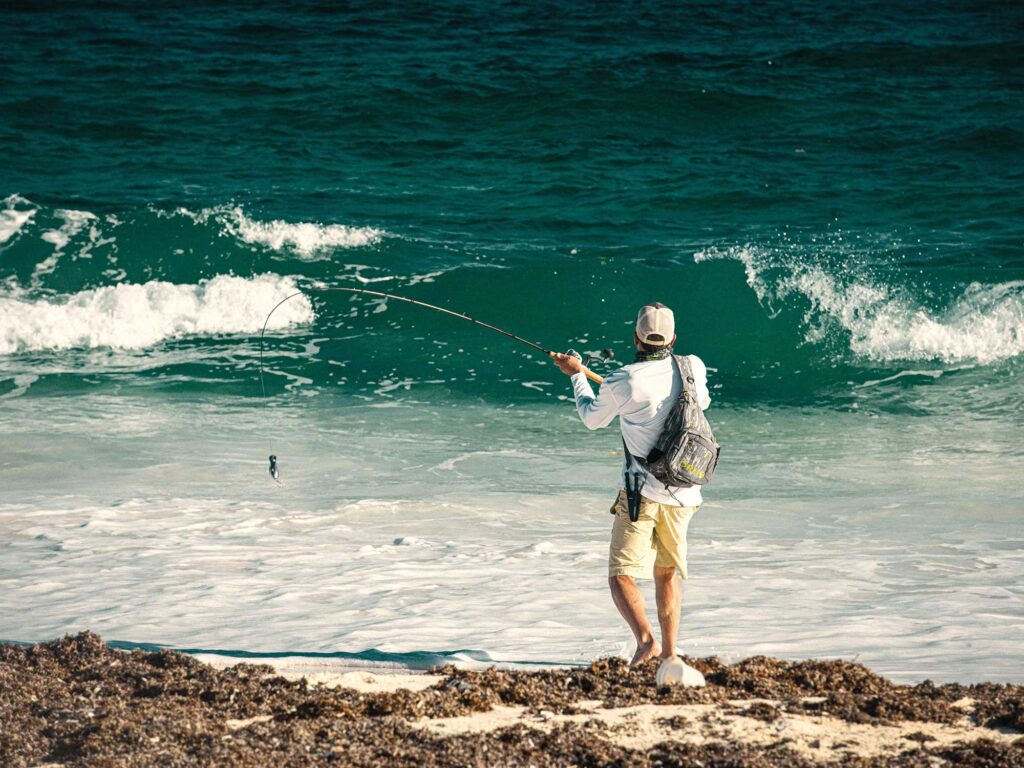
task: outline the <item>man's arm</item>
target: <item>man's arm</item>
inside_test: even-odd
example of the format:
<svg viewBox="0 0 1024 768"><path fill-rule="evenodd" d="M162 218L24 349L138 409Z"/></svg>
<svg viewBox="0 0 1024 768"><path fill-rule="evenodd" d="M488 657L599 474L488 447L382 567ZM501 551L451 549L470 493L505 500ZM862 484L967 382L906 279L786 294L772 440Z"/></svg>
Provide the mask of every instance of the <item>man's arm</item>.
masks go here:
<svg viewBox="0 0 1024 768"><path fill-rule="evenodd" d="M571 376L577 411L585 426L589 429L594 430L609 425L618 413L619 406L606 382L599 395L595 396L589 382L583 373L580 361L575 356L558 354L553 359L562 372Z"/></svg>

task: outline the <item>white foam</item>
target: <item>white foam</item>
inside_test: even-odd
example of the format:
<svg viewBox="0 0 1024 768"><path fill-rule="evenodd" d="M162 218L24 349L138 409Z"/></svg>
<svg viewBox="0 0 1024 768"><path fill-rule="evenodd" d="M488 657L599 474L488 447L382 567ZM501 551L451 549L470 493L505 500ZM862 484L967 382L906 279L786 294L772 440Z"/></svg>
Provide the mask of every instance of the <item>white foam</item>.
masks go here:
<svg viewBox="0 0 1024 768"><path fill-rule="evenodd" d="M161 398L124 388L113 396L98 387L69 398L16 397L3 401L4 451L0 512L3 631L5 638L36 642L90 627L108 639L260 652L481 651L492 659L569 663L620 652L631 637L608 595L606 566L617 460L608 433L567 435L563 408L502 409L488 403L411 404L385 412L325 399L288 410L203 398ZM1011 418L980 426L974 413L893 416L884 436L858 412L757 407L723 412L738 456L692 523L680 650L696 655L856 656L879 671L910 679L1021 680L1024 665L1018 585L1024 582L1018 450L1021 426ZM288 485L279 487L266 475L267 437L273 437ZM643 582L649 610L653 611L652 584ZM857 491L871 477L870 499ZM802 477L780 489L778 477ZM979 478L965 494L963 476ZM956 453L943 437L957 435Z"/></svg>
<svg viewBox="0 0 1024 768"><path fill-rule="evenodd" d="M141 349L165 340L182 336L258 332L271 309L282 299L298 290L293 279L271 273L250 278L222 275L194 284L174 284L162 281L101 287L53 299L28 300L23 296L0 296L0 355L23 351L105 347L120 349ZM312 320L314 315L309 299L304 294L281 306L270 319L267 329L278 329Z"/></svg>
<svg viewBox="0 0 1024 768"><path fill-rule="evenodd" d="M29 201L16 194L4 198L4 208L0 210L0 244L5 243L17 234L23 226L31 221L37 211L32 208L24 207L30 205Z"/></svg>
<svg viewBox="0 0 1024 768"><path fill-rule="evenodd" d="M464 461L477 458L490 459L497 457L524 458L532 458L532 455L518 450L495 450L493 451L476 451L463 453L447 459L432 468L433 470L448 471L456 471L456 465Z"/></svg>
<svg viewBox="0 0 1024 768"><path fill-rule="evenodd" d="M57 251L64 250L71 238L75 236L89 223L97 220L96 215L90 212L67 209L57 209L54 215L64 221L57 229L45 231L40 238L54 245Z"/></svg>
<svg viewBox="0 0 1024 768"><path fill-rule="evenodd" d="M291 223L283 220L263 222L248 218L240 208L234 208L226 223L228 231L248 243L264 245L275 250L290 248L299 255L309 258L324 255L335 248L349 248L369 246L380 241L382 231L368 227L354 227L338 224L324 224L308 222Z"/></svg>
<svg viewBox="0 0 1024 768"><path fill-rule="evenodd" d="M31 276L30 283L32 288L39 288L43 277L55 271L65 248L73 237L79 234L86 226L90 225L90 240L80 253L88 259L91 248L99 243L100 235L95 223L99 219L91 212L66 209L58 209L55 213L56 217L63 219L63 223L56 229L48 230L42 233L41 239L55 246L53 254L37 264Z"/></svg>
<svg viewBox="0 0 1024 768"><path fill-rule="evenodd" d="M905 370L890 376L874 380L870 380L858 385L857 388L868 388L895 381L905 378L924 377L934 379L939 379L943 374L944 370Z"/></svg>
<svg viewBox="0 0 1024 768"><path fill-rule="evenodd" d="M4 394L0 395L0 399L14 398L22 395L26 393L31 385L35 383L39 380L39 376L32 374L23 374L14 376L12 381L13 385L12 389Z"/></svg>
<svg viewBox="0 0 1024 768"><path fill-rule="evenodd" d="M949 364L973 359L984 364L1017 356L1024 352L1024 280L985 286L974 282L945 310L935 315L886 289L857 284L844 288L821 270L809 269L793 278L793 286L811 300L813 308L836 321L851 334L850 348L859 355L880 360L940 360Z"/></svg>
<svg viewBox="0 0 1024 768"><path fill-rule="evenodd" d="M362 274L363 270L378 269L380 268L361 264L345 264L343 269L352 271L352 277L358 282L365 285L368 284L396 280L398 276L390 274L373 277L367 277Z"/></svg>
<svg viewBox="0 0 1024 768"><path fill-rule="evenodd" d="M748 284L755 292L759 301L774 313L776 303L793 294L800 294L811 303L805 317L807 328L805 340L812 343L822 340L831 328L838 327L848 331L850 351L867 358L884 361L911 360L920 361L937 360L947 363L974 361L985 364L1024 354L1024 280L987 285L972 283L948 307L936 312L921 306L903 290L876 283L865 277L854 275L846 281L816 266L787 263L755 248L746 247L721 250L713 249L693 254L696 263L720 259L733 259L744 265ZM773 284L767 275L770 270L781 270Z"/></svg>
<svg viewBox="0 0 1024 768"><path fill-rule="evenodd" d="M175 213L186 216L199 223L204 223L212 219L222 225L225 234L250 244L264 246L276 251L289 252L307 260L326 259L336 249L346 249L364 247L378 243L385 233L377 228L310 222L290 222L279 219L264 221L250 218L240 206L219 206L194 212L180 207Z"/></svg>

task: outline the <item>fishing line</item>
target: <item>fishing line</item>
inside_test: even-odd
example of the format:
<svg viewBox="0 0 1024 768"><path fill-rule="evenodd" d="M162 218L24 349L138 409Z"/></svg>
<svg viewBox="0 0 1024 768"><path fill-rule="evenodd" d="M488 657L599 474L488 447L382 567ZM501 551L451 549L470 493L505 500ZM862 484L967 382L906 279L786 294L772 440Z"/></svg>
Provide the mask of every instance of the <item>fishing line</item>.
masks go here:
<svg viewBox="0 0 1024 768"><path fill-rule="evenodd" d="M334 291L378 297L408 303L445 314L477 325L500 334L539 351L552 358L556 356L555 352L510 332L464 314L425 302L397 295L367 289L344 287L316 287L308 290L325 291ZM266 329L271 317L277 309L294 297L304 295L304 291L297 291L280 300L271 310L266 317L260 332L259 347L259 375L262 398L266 404L267 398L264 377L264 338ZM273 450L273 437L270 441L269 473L276 482L280 483L277 458ZM603 378L586 367L593 360L601 359L589 356L584 363L583 371L588 378L598 383L602 382ZM603 351L603 360L611 359L612 353L609 348Z"/></svg>

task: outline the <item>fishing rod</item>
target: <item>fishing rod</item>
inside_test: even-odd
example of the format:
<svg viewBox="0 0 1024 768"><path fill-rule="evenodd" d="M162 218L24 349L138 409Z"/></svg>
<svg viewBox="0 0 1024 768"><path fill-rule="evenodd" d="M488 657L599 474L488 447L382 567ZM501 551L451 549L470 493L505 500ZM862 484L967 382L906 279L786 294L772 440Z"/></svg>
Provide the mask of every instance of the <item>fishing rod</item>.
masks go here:
<svg viewBox="0 0 1024 768"><path fill-rule="evenodd" d="M500 334L513 340L528 346L552 358L556 357L557 353L517 335L464 314L418 300L392 294L367 289L344 287L320 287L309 290L345 292L355 294L372 296L404 302L442 313L477 325ZM271 317L277 309L291 299L304 293L303 291L298 291L285 297L274 306L266 317L260 332L259 349L259 370L261 390L264 400L267 396L264 380L264 367L263 360L265 331ZM276 482L280 482L276 456L271 443L271 453L269 457L269 472ZM589 369L586 364L593 358L586 358L581 371L589 379L599 384L603 382L604 378ZM611 350L605 350L603 354L604 359L611 358Z"/></svg>

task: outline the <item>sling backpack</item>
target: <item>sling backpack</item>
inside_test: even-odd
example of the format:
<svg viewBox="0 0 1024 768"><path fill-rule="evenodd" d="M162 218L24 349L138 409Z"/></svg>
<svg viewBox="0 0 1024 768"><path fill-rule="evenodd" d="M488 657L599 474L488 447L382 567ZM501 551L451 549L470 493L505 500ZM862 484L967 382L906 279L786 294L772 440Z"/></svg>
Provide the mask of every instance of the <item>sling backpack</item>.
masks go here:
<svg viewBox="0 0 1024 768"><path fill-rule="evenodd" d="M631 454L623 441L626 458L625 482L630 518L634 522L638 519L641 500L640 491L643 485L643 474L630 471L634 462L670 489L676 487L682 488L707 484L711 480L718 463L720 447L697 400L692 371L688 357L673 355L673 359L682 381L682 389L670 412L660 435L654 446L644 460Z"/></svg>

